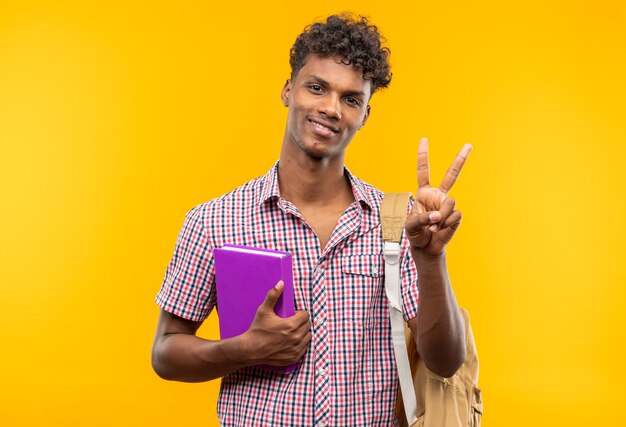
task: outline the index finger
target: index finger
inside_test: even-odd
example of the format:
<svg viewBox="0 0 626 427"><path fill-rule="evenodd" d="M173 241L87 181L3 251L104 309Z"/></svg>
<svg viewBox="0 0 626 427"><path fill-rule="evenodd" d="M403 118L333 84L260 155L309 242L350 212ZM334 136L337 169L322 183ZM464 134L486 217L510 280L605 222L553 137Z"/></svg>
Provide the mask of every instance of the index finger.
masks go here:
<svg viewBox="0 0 626 427"><path fill-rule="evenodd" d="M447 194L452 187L456 181L469 155L472 149L473 148L471 144L465 144L459 153L446 173L439 187L443 192Z"/></svg>
<svg viewBox="0 0 626 427"><path fill-rule="evenodd" d="M417 169L418 187L429 186L429 172L428 149L428 138L421 138L418 150Z"/></svg>

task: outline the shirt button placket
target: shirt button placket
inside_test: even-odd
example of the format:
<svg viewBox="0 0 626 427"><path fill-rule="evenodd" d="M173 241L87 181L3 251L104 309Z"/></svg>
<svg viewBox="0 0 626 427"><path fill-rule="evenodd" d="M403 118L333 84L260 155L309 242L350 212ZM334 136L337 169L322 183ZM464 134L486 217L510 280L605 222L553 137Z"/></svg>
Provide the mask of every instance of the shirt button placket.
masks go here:
<svg viewBox="0 0 626 427"><path fill-rule="evenodd" d="M328 411L330 403L329 382L328 374L329 364L329 355L327 317L327 309L326 300L327 300L325 279L324 258L322 257L315 268L313 275L313 285L312 294L313 298L312 311L311 315L314 322L315 343L315 360L314 364L315 374L315 426L328 426Z"/></svg>

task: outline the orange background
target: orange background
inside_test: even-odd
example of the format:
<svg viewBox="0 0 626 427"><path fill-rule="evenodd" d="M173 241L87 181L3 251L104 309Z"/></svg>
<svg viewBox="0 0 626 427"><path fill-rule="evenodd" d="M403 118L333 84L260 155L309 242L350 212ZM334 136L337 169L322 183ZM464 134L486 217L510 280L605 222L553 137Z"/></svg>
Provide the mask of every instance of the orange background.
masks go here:
<svg viewBox="0 0 626 427"><path fill-rule="evenodd" d="M347 164L356 175L388 192L415 189L415 154L420 136L430 137L432 178L436 184L463 143L472 142L475 148L453 192L465 219L448 252L449 267L458 299L470 311L481 360L481 385L485 394L484 426L618 425L621 421L626 284L623 171L625 154L626 8L622 1L426 2L370 1L267 2L263 3L23 1L0 1L0 348L0 425L216 425L215 407L219 383L183 384L161 381L150 369L150 349L158 312L154 301L186 210L267 171L278 156L286 114L278 95L289 73L288 51L298 33L315 18L348 9L370 16L389 40L394 76L390 89L374 96L370 120L349 148ZM218 337L214 317L202 327L201 336Z"/></svg>

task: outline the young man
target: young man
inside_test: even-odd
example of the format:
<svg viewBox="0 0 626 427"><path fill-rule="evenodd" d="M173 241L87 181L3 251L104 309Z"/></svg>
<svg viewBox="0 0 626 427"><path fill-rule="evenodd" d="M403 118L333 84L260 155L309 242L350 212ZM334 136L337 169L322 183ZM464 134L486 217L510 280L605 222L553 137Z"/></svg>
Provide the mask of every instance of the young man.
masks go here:
<svg viewBox="0 0 626 427"><path fill-rule="evenodd" d="M390 84L388 49L382 47L379 31L363 18L331 16L324 22L311 25L297 39L291 51L292 74L282 90L282 102L289 110L279 162L266 174L221 197L198 206L187 215L156 303L162 308L151 357L155 371L165 379L194 382L223 377L217 413L223 426L349 426L353 425L386 426L397 425L394 411L398 386L383 275L382 237L379 216L382 193L352 175L344 166L345 150L357 131L365 125L371 110L368 104L373 92ZM454 183L472 147L464 146L438 189L429 185L427 142L422 139L418 151L418 192L407 223L402 249L401 281L404 317L409 321L421 355L430 369L443 376L452 376L465 358L463 322L446 271L445 248L460 223L461 215L447 192ZM285 320L274 315L273 307L282 292L282 282L269 292L248 332L234 338L214 342L197 337L194 333L216 305L213 250L228 242L292 252L297 314ZM286 365L299 361L298 370L286 375L254 367L259 364Z"/></svg>

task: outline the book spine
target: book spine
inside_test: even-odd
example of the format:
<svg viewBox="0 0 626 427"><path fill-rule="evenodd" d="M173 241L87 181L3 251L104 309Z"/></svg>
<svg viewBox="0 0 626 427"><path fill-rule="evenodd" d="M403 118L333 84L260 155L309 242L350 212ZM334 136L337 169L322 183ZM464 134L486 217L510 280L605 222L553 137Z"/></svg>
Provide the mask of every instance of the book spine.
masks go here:
<svg viewBox="0 0 626 427"><path fill-rule="evenodd" d="M295 311L295 300L294 296L295 291L294 286L292 264L292 256L291 254L281 259L282 275L284 282L284 289L282 297L284 306L284 311L285 315L281 317L289 317L294 315ZM294 363L294 364L276 369L274 369L285 374L291 373L296 370L299 364L300 363Z"/></svg>
<svg viewBox="0 0 626 427"><path fill-rule="evenodd" d="M275 312L279 316L284 318L292 316L294 313L294 288L292 266L292 255L290 255L280 259L281 269L281 279L283 280L284 284L283 292L281 297L277 303Z"/></svg>

